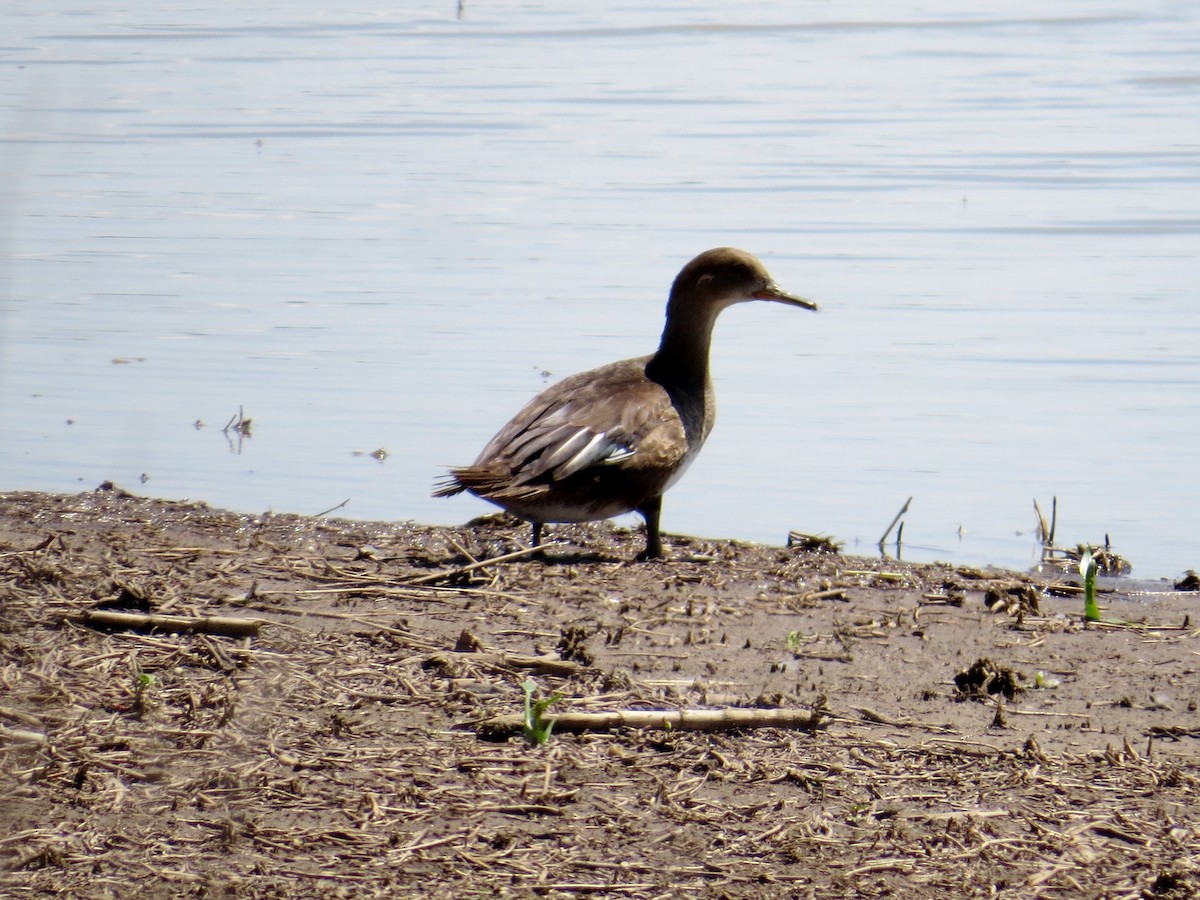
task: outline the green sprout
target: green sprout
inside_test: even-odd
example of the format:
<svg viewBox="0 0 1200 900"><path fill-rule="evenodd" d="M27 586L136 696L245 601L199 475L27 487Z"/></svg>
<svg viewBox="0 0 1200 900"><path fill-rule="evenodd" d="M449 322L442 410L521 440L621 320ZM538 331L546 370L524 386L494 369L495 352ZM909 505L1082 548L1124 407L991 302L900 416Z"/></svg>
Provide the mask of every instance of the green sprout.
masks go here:
<svg viewBox="0 0 1200 900"><path fill-rule="evenodd" d="M1039 690L1056 688L1060 686L1060 682L1056 679L1046 677L1043 671L1038 671L1034 677L1033 688Z"/></svg>
<svg viewBox="0 0 1200 900"><path fill-rule="evenodd" d="M548 697L533 701L533 695L538 685L531 679L526 679L521 685L524 695L524 721L523 732L526 739L532 745L543 745L549 740L554 724L554 720L548 720L544 717L548 708L563 697L560 693L554 692Z"/></svg>
<svg viewBox="0 0 1200 900"><path fill-rule="evenodd" d="M134 686L135 693L133 707L133 712L140 717L148 711L148 694L158 681L154 675L139 670L135 677Z"/></svg>
<svg viewBox="0 0 1200 900"><path fill-rule="evenodd" d="M1101 620L1100 611L1096 599L1096 592L1095 583L1098 567L1097 562L1090 551L1085 551L1080 559L1079 570L1084 579L1085 605L1085 621L1094 622Z"/></svg>

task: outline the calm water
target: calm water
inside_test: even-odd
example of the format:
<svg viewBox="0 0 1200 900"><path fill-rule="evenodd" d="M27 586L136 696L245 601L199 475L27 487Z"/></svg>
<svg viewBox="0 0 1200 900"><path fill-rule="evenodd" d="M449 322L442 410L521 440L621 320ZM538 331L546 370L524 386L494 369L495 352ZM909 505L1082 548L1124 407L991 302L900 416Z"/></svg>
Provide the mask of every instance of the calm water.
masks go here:
<svg viewBox="0 0 1200 900"><path fill-rule="evenodd" d="M315 513L350 499L339 515L458 523L491 508L477 499L429 500L429 485L445 464L469 462L496 427L551 378L654 348L668 285L682 263L706 247L733 243L762 256L780 283L823 304L817 316L765 303L731 309L719 323L713 361L722 415L704 454L664 504L667 531L782 543L790 528L830 533L866 553L908 495L915 497L905 525L907 557L1027 566L1036 560L1032 499L1060 498L1060 541L1111 541L1143 577L1169 576L1200 565L1200 5L1176 2L1016 2L990 13L959 3L689 3L627 4L471 3L361 3L344 11L306 2L188 5L129 2L120 12L17 0L0 11L0 489L85 490L108 478L134 491L243 510ZM239 444L221 431L241 406L253 433Z"/></svg>

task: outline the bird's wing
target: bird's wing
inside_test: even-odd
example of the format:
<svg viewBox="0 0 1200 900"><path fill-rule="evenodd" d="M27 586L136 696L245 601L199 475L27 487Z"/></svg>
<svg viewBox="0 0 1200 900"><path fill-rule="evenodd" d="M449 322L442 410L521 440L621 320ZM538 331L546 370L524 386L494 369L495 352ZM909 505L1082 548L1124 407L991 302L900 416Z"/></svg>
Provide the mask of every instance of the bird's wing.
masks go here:
<svg viewBox="0 0 1200 900"><path fill-rule="evenodd" d="M682 424L664 389L644 377L644 360L631 360L569 378L538 395L486 445L471 469L506 474L510 488L525 488L561 481L595 466L613 466L635 468L669 465L686 452Z"/></svg>

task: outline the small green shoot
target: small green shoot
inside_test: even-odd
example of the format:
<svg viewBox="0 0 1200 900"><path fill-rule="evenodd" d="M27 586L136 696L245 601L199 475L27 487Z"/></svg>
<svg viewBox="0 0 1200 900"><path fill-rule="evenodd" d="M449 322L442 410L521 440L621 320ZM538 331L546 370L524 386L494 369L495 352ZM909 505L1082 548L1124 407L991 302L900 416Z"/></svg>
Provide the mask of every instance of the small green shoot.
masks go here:
<svg viewBox="0 0 1200 900"><path fill-rule="evenodd" d="M139 717L144 716L148 708L148 693L155 685L157 681L156 676L139 670L135 677L134 686L135 695L132 710Z"/></svg>
<svg viewBox="0 0 1200 900"><path fill-rule="evenodd" d="M802 645L802 636L799 631L794 630L787 633L785 641L787 650L794 654L798 652Z"/></svg>
<svg viewBox="0 0 1200 900"><path fill-rule="evenodd" d="M1043 671L1038 671L1035 675L1033 684L1033 688L1038 690L1053 689L1060 686L1060 682L1056 679L1046 677Z"/></svg>
<svg viewBox="0 0 1200 900"><path fill-rule="evenodd" d="M1081 557L1079 566L1079 570L1084 579L1085 605L1085 620L1091 622L1100 621L1101 617L1096 598L1095 580L1098 568L1097 562L1090 551L1085 551Z"/></svg>
<svg viewBox="0 0 1200 900"><path fill-rule="evenodd" d="M523 732L526 739L532 745L543 745L549 740L554 724L553 720L547 720L543 717L549 707L563 697L560 693L554 692L548 697L533 701L533 694L537 688L537 684L531 679L526 679L521 685L524 695L524 723Z"/></svg>

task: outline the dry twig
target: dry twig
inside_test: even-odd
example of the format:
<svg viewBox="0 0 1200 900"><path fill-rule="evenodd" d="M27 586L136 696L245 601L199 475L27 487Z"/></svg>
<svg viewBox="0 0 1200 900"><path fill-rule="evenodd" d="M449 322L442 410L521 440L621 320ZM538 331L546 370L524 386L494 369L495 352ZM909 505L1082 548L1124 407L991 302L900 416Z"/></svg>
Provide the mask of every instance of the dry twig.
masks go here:
<svg viewBox="0 0 1200 900"><path fill-rule="evenodd" d="M576 733L613 730L620 728L648 728L681 731L733 731L758 728L777 728L815 730L821 727L826 718L825 710L817 708L807 710L726 708L719 709L646 710L642 709L581 713L546 714L543 718L548 723L552 723L555 733ZM523 715L512 714L489 719L476 725L479 737L491 740L502 739L522 732L525 722Z"/></svg>
<svg viewBox="0 0 1200 900"><path fill-rule="evenodd" d="M204 633L235 637L256 636L264 622L260 620L225 616L204 616L200 617L171 615L126 613L107 610L90 610L79 615L76 620L81 624L100 629L194 633Z"/></svg>

